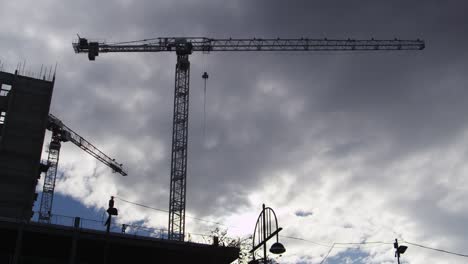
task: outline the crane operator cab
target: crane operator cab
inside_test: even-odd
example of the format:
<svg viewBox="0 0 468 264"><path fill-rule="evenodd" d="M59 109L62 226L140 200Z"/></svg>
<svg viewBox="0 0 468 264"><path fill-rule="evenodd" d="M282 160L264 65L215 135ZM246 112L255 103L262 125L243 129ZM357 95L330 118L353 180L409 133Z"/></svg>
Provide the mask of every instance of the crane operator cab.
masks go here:
<svg viewBox="0 0 468 264"><path fill-rule="evenodd" d="M176 38L174 41L174 45L176 52L177 55L188 55L192 54L193 44L186 39L184 38Z"/></svg>

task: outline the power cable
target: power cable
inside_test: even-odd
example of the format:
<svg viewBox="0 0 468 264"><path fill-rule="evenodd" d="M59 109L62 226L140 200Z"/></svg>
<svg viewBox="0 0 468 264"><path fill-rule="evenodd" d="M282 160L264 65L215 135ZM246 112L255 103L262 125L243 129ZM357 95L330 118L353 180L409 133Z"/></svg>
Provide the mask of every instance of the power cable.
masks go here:
<svg viewBox="0 0 468 264"><path fill-rule="evenodd" d="M334 242L331 246L324 243L320 243L309 240L302 238L290 236L279 236L284 238L298 240L308 242L320 246L325 247L329 247L330 249L325 257L320 264L323 264L329 255L333 248L348 248L346 247L337 247L337 245L347 245L351 246L353 245L357 246L374 244L375 245L393 244L393 242L375 241L351 242ZM426 249L444 253L468 258L468 255L431 247L426 246L401 239L402 242L415 246ZM150 209L162 212L168 213L169 211L152 207L134 202L129 201L124 199L120 197L114 196L116 198L122 201L139 206ZM212 223L223 226L230 227L221 223L203 219L186 215L186 217L191 218L195 220Z"/></svg>
<svg viewBox="0 0 468 264"><path fill-rule="evenodd" d="M349 246L353 246L372 245L372 244L376 245L393 244L393 242L373 241L353 242L335 242L331 245L329 244L321 243L305 239L297 237L287 236L280 235L280 237L297 240L308 242L319 246L326 247L328 248L333 246L335 248L349 248ZM336 245L350 245L347 247L339 247Z"/></svg>
<svg viewBox="0 0 468 264"><path fill-rule="evenodd" d="M280 237L292 239L299 240L311 243L317 245L325 247L329 247L330 249L325 258L323 259L321 263L323 263L326 259L330 253L333 248L340 248L335 245L367 245L371 244L378 245L393 244L393 242L376 241L362 242L335 242L331 245L327 245L322 243L319 243L305 239L296 237L286 236L280 236ZM435 251L444 253L468 258L468 255L449 251L441 249L426 246L401 239L401 241L410 245L411 245Z"/></svg>
<svg viewBox="0 0 468 264"><path fill-rule="evenodd" d="M366 248L379 246L393 244L392 242L347 242L343 243L339 242L335 242L337 243L334 243L334 248L351 248L354 246L361 248ZM343 245L341 246L336 246L338 245ZM345 246L346 245L348 246Z"/></svg>
<svg viewBox="0 0 468 264"><path fill-rule="evenodd" d="M393 244L393 242L387 242L377 241L365 242L367 241L361 242L335 242L331 245L328 245L324 243L320 243L305 239L297 237L289 236L284 236L280 235L280 237L297 240L308 242L319 246L326 247L328 248L333 246L335 248L348 248L346 247L338 247L335 245L358 245L377 244L381 245L382 244ZM117 196L114 196L115 198L128 203L149 209L158 211L160 212L169 213L169 211L167 210L157 208L130 201L127 200ZM208 220L196 217L186 215L187 218L190 218L196 220L215 224L231 228L237 228L233 226L229 226L222 223Z"/></svg>
<svg viewBox="0 0 468 264"><path fill-rule="evenodd" d="M322 260L320 263L321 264L323 264L326 260L333 249L335 245L335 242L330 248L326 255Z"/></svg>
<svg viewBox="0 0 468 264"><path fill-rule="evenodd" d="M128 203L142 207L153 210L166 213L169 213L169 211L167 210L156 208L138 203L129 201L124 199L120 197L114 196L115 198ZM227 226L223 224L218 222L207 220L191 216L186 215L187 218L189 218L200 221L211 223L223 226Z"/></svg>
<svg viewBox="0 0 468 264"><path fill-rule="evenodd" d="M307 242L320 246L329 248L330 246L331 248L331 245L327 245L323 244L308 240L301 238L289 236L286 236L280 235L280 237L290 239L303 241Z"/></svg>
<svg viewBox="0 0 468 264"><path fill-rule="evenodd" d="M468 255L459 253L452 252L445 250L434 248L418 244L410 242L403 240L402 241L402 242L415 246L420 247L426 249L427 249L444 253L448 254L457 255L455 256L467 257L468 259Z"/></svg>
<svg viewBox="0 0 468 264"><path fill-rule="evenodd" d="M124 199L120 197L114 196L114 198L121 200L121 201L129 203L135 205L149 209L150 209L162 212L168 213L169 211L161 209L156 208L141 204L134 202L129 201Z"/></svg>

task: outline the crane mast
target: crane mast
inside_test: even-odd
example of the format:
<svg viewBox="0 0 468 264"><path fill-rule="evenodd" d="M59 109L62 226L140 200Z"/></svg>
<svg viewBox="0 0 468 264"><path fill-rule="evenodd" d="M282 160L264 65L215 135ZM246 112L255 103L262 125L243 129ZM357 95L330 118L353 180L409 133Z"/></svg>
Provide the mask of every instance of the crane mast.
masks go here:
<svg viewBox="0 0 468 264"><path fill-rule="evenodd" d="M46 223L50 223L52 206L57 173L59 159L61 146L61 142L66 142L70 141L109 167L115 172L119 173L123 176L127 175L122 166L123 165L116 162L79 135L62 123L58 118L51 114L49 114L47 129L52 132L52 138L49 145L47 162L43 188L39 213L39 222Z"/></svg>
<svg viewBox="0 0 468 264"><path fill-rule="evenodd" d="M50 223L51 214L55 185L60 151L61 147L62 135L59 128L50 126L50 122L48 129L52 131L52 139L49 145L48 153L48 157L47 161L44 181L38 220L43 223Z"/></svg>
<svg viewBox="0 0 468 264"><path fill-rule="evenodd" d="M110 43L93 41L78 36L78 41L73 43L73 47L76 53L87 53L89 60L94 60L100 53L121 52L176 52L177 58L175 77L172 146L171 165L168 236L172 240L184 241L185 225L187 152L188 132L189 83L190 69L189 55L193 52L243 51L300 51L304 52L315 51L352 51L409 50L421 50L425 48L425 43L421 40L401 40L397 39L389 40L323 39L300 38L294 39L272 38L265 39L261 38L245 39L217 39L201 37L163 37L134 41Z"/></svg>

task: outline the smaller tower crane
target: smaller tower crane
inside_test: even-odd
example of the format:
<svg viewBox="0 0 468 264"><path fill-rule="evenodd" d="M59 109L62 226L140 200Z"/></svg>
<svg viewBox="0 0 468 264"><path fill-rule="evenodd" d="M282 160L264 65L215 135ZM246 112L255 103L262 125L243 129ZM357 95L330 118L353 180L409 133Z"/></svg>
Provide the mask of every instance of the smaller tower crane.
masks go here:
<svg viewBox="0 0 468 264"><path fill-rule="evenodd" d="M112 169L114 173L118 173L123 176L127 176L122 164L117 163L114 158L112 159L75 132L62 123L58 118L51 114L49 114L47 129L52 132L52 138L49 145L47 162L45 165L45 176L41 200L39 215L39 222L46 223L50 223L52 206L55 186L60 152L61 146L61 142L71 142Z"/></svg>

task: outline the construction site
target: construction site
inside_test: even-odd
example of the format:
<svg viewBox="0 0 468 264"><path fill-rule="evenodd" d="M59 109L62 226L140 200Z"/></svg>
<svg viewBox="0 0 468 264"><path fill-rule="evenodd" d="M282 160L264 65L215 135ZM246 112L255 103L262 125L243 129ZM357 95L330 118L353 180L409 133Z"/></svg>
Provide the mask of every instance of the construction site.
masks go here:
<svg viewBox="0 0 468 264"><path fill-rule="evenodd" d="M426 46L422 40L362 40L348 39L336 40L303 38L291 39L263 39L259 38L245 39L181 38L167 37L115 43L100 42L79 37L73 44L74 53L85 54L91 62L106 53L137 52L151 53L172 52L176 54L172 126L171 169L169 173L170 183L169 189L168 227L164 230L151 230L146 235L129 233L131 226L113 227L112 217L118 214L112 198L109 202L108 219L105 225L87 222L78 216L63 218L61 222L53 220L56 215L53 208L54 192L60 166L60 152L62 144L73 144L119 175L131 177L121 163L99 149L66 125L59 117L61 113L50 113L52 97L55 82L55 72L40 73L38 78L25 76L18 68L14 73L0 72L0 133L0 234L2 238L0 244L0 262L12 264L27 263L140 263L231 263L239 257L240 245L226 245L219 242L217 237L212 237L202 244L190 241L185 225L187 180L189 96L190 92L190 55L194 53L287 51L310 52L358 51L375 52L381 51L422 50ZM42 177L44 186L38 186L42 191L36 192L38 182ZM33 212L34 203L40 204L38 212ZM45 143L47 147L46 157L41 153ZM206 80L209 75L205 72L202 77ZM47 130L52 138L45 138Z"/></svg>

